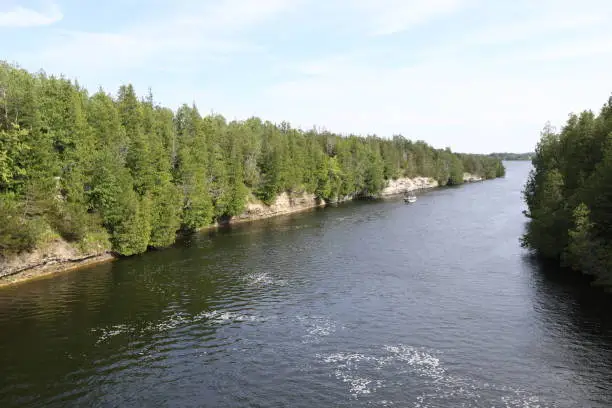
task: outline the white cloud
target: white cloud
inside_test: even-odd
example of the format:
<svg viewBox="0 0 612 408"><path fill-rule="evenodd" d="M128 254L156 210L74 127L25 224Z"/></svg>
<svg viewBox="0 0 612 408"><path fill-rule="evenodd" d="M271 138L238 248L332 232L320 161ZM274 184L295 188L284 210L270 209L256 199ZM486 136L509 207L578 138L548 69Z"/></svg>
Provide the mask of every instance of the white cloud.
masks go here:
<svg viewBox="0 0 612 408"><path fill-rule="evenodd" d="M510 53L488 57L484 55L441 55L406 67L384 67L378 64L379 60L355 53L305 61L297 66L301 74L305 71L311 75L279 83L269 88L259 101L264 101L258 114L274 120L285 119L304 127L324 126L334 131L353 133L375 133L386 137L399 132L409 137L423 139L439 147L451 146L453 150L483 152L498 150L522 151L533 148L544 121L562 124L568 113L590 108L597 110L608 96L609 73L612 68L612 42L606 37L597 42L586 36L578 41L549 44L525 51L517 49Z"/></svg>
<svg viewBox="0 0 612 408"><path fill-rule="evenodd" d="M95 70L96 75L133 69L145 68L151 71L174 71L178 72L196 69L197 65L193 61L214 61L226 54L238 51L255 51L254 47L235 41L203 37L187 35L188 31L168 31L168 35L156 35L153 31L136 30L123 33L106 33L62 31L52 45L38 53L23 57L30 65L38 64L48 70L83 76L88 71ZM125 78L126 81L132 78Z"/></svg>
<svg viewBox="0 0 612 408"><path fill-rule="evenodd" d="M53 71L59 71L72 75L82 76L84 72L95 70L99 75L104 71L118 71L137 68L183 71L187 69L196 69L201 61L217 60L225 55L237 52L252 52L260 50L258 46L250 43L238 35L291 8L295 3L290 0L224 0L203 3L189 2L182 8L178 6L172 13L154 21L142 21L137 24L121 30L108 32L58 31L49 41L44 49L19 55L18 59L29 66L38 66Z"/></svg>
<svg viewBox="0 0 612 408"><path fill-rule="evenodd" d="M279 64L280 68L288 70L302 75L311 76L317 76L326 75L339 72L351 66L355 69L359 69L361 61L365 58L370 58L373 56L366 50L360 50L349 52L327 56L301 61L297 61L283 62Z"/></svg>
<svg viewBox="0 0 612 408"><path fill-rule="evenodd" d="M607 2L591 0L590 7L583 9L570 1L551 4L530 3L515 14L493 10L486 23L464 29L464 35L457 35L444 42L407 50L398 45L382 52L370 43L359 49L293 62L294 78L271 86L258 100L258 114L273 120L285 119L305 128L315 125L346 133L375 133L386 137L398 132L412 138L424 139L439 147L449 145L456 150L482 152L497 150L523 151L533 148L545 120L561 125L569 113L591 108L597 111L610 92L609 73L612 69L612 20ZM405 3L381 2L377 13L375 1L364 0L357 5L371 7L370 23L377 22L378 34L393 33L471 4L467 2L440 2L413 9L412 20L401 13ZM411 64L400 66L397 57L408 53L414 57Z"/></svg>
<svg viewBox="0 0 612 408"><path fill-rule="evenodd" d="M364 13L363 18L370 22L370 34L375 35L388 35L404 31L413 26L427 22L439 16L458 11L469 2L465 0L356 0L353 6Z"/></svg>
<svg viewBox="0 0 612 408"><path fill-rule="evenodd" d="M215 3L215 5L205 10L203 17L208 26L209 31L215 30L228 31L240 31L251 28L266 21L268 19L281 13L297 7L302 3L302 0L223 0Z"/></svg>
<svg viewBox="0 0 612 408"><path fill-rule="evenodd" d="M255 115L275 121L287 120L306 129L314 125L345 133L375 133L385 137L399 132L410 138L423 139L439 147L450 146L455 150L481 152L506 150L521 151L532 149L545 120L561 125L569 112L590 108L597 109L606 98L612 69L612 25L607 0L584 0L580 5L570 0L518 0L514 3L491 3L484 0L334 0L324 3L317 0L210 0L204 3L193 0L178 0L171 13L107 33L54 31L55 37L42 49L16 58L30 68L75 76L92 90L98 83L111 90L123 81L132 81L140 92L149 84L162 102L171 106L194 99L205 113L211 108L231 119ZM420 38L387 35L417 27ZM253 58L232 59L238 54L252 53ZM461 24L468 8L471 24Z"/></svg>
<svg viewBox="0 0 612 408"><path fill-rule="evenodd" d="M538 61L555 61L568 60L580 58L586 58L596 56L612 56L612 37L596 37L580 41L574 41L544 49L540 52L536 52L525 55L525 59L530 59ZM609 60L602 59L601 63L607 63Z"/></svg>
<svg viewBox="0 0 612 408"><path fill-rule="evenodd" d="M40 11L22 7L16 7L12 9L4 11L0 11L0 27L8 27L19 28L49 25L55 23L63 19L63 15L57 4L51 4L47 9Z"/></svg>
<svg viewBox="0 0 612 408"><path fill-rule="evenodd" d="M542 36L563 33L590 30L609 24L609 20L604 14L591 12L589 13L541 13L535 17L531 17L522 21L513 21L503 24L493 24L483 29L478 29L463 40L468 44L473 45L498 45L527 40L535 40Z"/></svg>

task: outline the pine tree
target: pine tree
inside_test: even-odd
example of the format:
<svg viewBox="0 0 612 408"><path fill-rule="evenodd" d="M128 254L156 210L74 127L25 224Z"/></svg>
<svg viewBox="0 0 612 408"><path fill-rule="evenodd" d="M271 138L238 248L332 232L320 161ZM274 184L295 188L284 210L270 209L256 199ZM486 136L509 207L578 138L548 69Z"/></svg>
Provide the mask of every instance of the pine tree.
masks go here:
<svg viewBox="0 0 612 408"><path fill-rule="evenodd" d="M196 107L184 105L176 111L156 106L151 92L139 101L132 85L121 86L116 99L101 90L91 96L75 82L41 73L35 75L5 63L0 64L0 250L6 254L34 248L44 239L61 237L84 250L105 250L111 247L117 254L130 255L172 244L179 229L193 231L211 224L216 218L237 216L243 211L250 192L270 205L280 193L313 193L324 201L347 195L373 196L379 193L388 179L404 175L426 175L457 183L460 166L490 178L504 173L500 160L468 155L461 156L397 136L390 140L375 136L361 137L353 135L346 137L315 129L304 131L293 128L286 122L276 124L256 118L227 123L221 115L201 117ZM549 181L541 175L556 167L562 173L577 168L573 188L587 182L586 192L606 189L609 181L595 163L568 162L551 164L558 155L541 151L538 160L543 163L532 183L531 201L535 203L534 218L547 218L547 211L537 212L542 201L540 193ZM564 150L552 142L555 151L579 152L584 161L601 161L599 152L612 128L612 111L607 105L598 117L584 115L565 132L576 140ZM583 193L594 223L593 234L599 240L604 234L599 225L606 226L607 195L595 201L596 194ZM571 186L561 185L561 195L566 194ZM557 218L563 220L567 214L560 212Z"/></svg>
<svg viewBox="0 0 612 408"><path fill-rule="evenodd" d="M201 117L196 108L183 105L178 111L176 117L177 141L178 146L177 161L175 168L176 183L182 192L183 202L183 212L181 225L183 229L193 231L210 224L213 218L213 207L209 191L208 172L208 151Z"/></svg>

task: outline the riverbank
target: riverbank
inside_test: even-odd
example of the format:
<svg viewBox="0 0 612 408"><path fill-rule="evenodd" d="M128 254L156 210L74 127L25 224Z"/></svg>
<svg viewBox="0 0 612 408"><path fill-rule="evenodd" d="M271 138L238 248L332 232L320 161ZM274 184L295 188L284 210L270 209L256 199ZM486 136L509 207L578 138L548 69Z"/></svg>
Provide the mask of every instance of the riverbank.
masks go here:
<svg viewBox="0 0 612 408"><path fill-rule="evenodd" d="M103 250L84 252L62 239L58 238L48 243L43 248L39 248L33 251L22 253L0 263L0 287L49 276L60 272L71 271L104 262L110 262L118 258L109 251ZM306 193L295 193L291 194L284 192L278 196L272 205L267 205L251 197L243 213L229 220L223 220L206 228L211 229L229 225L256 221L278 216L287 215L323 207L331 203L317 199L314 194ZM424 177L391 179L379 195L383 197L390 197L412 191L424 191L433 189L439 186L438 182L432 178ZM481 177L464 173L464 183L483 181ZM345 196L332 203L337 203L356 199L353 196Z"/></svg>
<svg viewBox="0 0 612 408"><path fill-rule="evenodd" d="M7 375L0 377L2 408L97 406L164 405L171 399L175 405L190 406L206 400L211 406L285 406L295 408L330 406L359 408L413 406L579 407L612 408L612 394L607 392L612 366L607 359L612 345L612 298L591 287L578 274L565 274L554 265L543 265L529 257L516 238L525 230L520 192L531 167L528 163L509 163L507 179L419 192L415 205L404 205L401 195L368 203L352 202L228 229L222 233L196 234L170 248L75 272L69 272L0 290L0 366Z"/></svg>
<svg viewBox="0 0 612 408"><path fill-rule="evenodd" d="M52 240L41 247L29 252L23 252L8 259L4 259L0 265L0 287L17 283L35 278L54 274L60 272L77 269L88 266L117 259L110 252L102 248L83 251L70 243L58 237Z"/></svg>

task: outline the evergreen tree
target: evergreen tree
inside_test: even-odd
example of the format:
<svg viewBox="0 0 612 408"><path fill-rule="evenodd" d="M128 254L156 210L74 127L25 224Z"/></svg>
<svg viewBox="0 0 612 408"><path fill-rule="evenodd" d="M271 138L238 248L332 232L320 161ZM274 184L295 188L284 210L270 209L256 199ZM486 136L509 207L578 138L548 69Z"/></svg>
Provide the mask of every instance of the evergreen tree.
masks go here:
<svg viewBox="0 0 612 408"><path fill-rule="evenodd" d="M248 190L244 183L243 179L244 171L242 161L243 163L243 156L238 145L233 143L230 159L231 167L229 177L229 183L230 187L229 200L224 216L232 217L241 214L245 208Z"/></svg>
<svg viewBox="0 0 612 408"><path fill-rule="evenodd" d="M176 117L177 138L178 146L177 160L175 168L176 180L178 186L182 192L183 201L182 228L186 230L193 231L208 225L213 220L213 207L209 191L208 164L208 154L202 120L196 108L183 105L178 111Z"/></svg>
<svg viewBox="0 0 612 408"><path fill-rule="evenodd" d="M136 96L135 91L132 85L125 85L120 87L117 101L118 109L122 125L125 130L129 143L126 158L126 165L130 169L134 182L134 188L140 195L144 195L151 189L154 177L149 143L143 124L144 120L142 107Z"/></svg>
<svg viewBox="0 0 612 408"><path fill-rule="evenodd" d="M578 115L570 115L566 124L558 134L548 123L543 131L532 162L534 166L524 190L524 195L528 208L526 214L530 219L526 233L522 238L523 245L536 251L541 256L558 260L565 265L595 276L601 282L612 283L612 202L612 143L610 137L612 126L611 98L596 117L591 111L585 111ZM498 174L503 174L503 169L498 169Z"/></svg>
<svg viewBox="0 0 612 408"><path fill-rule="evenodd" d="M151 235L149 245L153 247L164 247L170 245L174 242L181 223L181 196L179 188L172 181L172 171L173 163L172 159L173 129L172 113L162 109L155 109L151 99L143 104L144 122L144 132L148 135L150 156L153 177L150 194L151 204Z"/></svg>
<svg viewBox="0 0 612 408"><path fill-rule="evenodd" d="M276 124L256 118L228 123L221 115L201 116L195 106L182 105L176 112L156 105L151 92L140 101L132 85L121 86L115 98L101 90L91 96L77 84L64 78L31 73L5 63L0 63L0 254L5 255L34 248L45 240L61 237L84 249L111 250L122 255L132 255L153 247L163 247L173 243L178 230L194 231L221 219L240 215L253 194L270 205L280 193L298 194L309 193L327 201L346 196L377 196L391 178L419 175L438 178L442 182L458 183L462 169L484 177L503 175L503 165L495 158L472 155L459 155L397 136L392 139L351 135L346 137L315 129L304 131L293 128L286 122ZM610 201L595 194L610 183L604 174L611 168L607 164L584 166L565 162L555 165L563 171L576 171L576 179L559 187L562 195L568 190L585 191L584 203L588 206L593 225L591 235L599 237L605 234L600 226L607 226L606 209ZM608 106L598 117L583 115L566 131L581 144L571 143L558 151L577 152L586 160L598 161L597 146L603 145L611 129L612 115ZM539 176L534 181L534 202L542 201L537 195L546 179Z"/></svg>

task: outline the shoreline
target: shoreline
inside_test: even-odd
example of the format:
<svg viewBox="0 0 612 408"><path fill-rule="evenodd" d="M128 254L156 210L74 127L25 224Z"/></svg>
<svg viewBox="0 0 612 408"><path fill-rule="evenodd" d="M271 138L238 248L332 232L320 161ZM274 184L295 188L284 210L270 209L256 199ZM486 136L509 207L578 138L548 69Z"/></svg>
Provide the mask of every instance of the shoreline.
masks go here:
<svg viewBox="0 0 612 408"><path fill-rule="evenodd" d="M288 215L314 210L318 208L324 209L328 206L356 200L356 197L348 196L333 202L317 201L312 194L305 194L295 197L291 197L286 193L282 193L270 207L257 203L249 203L244 213L226 222L216 223L199 229L197 232L202 232L234 225L250 223L279 216ZM0 289L22 283L44 278L48 278L66 272L72 272L102 263L110 262L121 259L110 251L97 254L86 254L79 258L59 259L55 258L43 259L35 264L26 266L15 271L0 276ZM408 189L401 179L397 179L401 181L394 187L389 185L380 195L381 199L391 198L409 191L420 192L429 191L440 187L436 181L416 186L412 184ZM479 181L484 181L483 179L475 180L466 177L464 184L469 184Z"/></svg>
<svg viewBox="0 0 612 408"><path fill-rule="evenodd" d="M0 277L0 289L22 283L50 277L66 272L70 272L104 263L120 260L120 256L115 255L111 252L106 252L96 255L86 255L82 258L63 260L49 260L11 272ZM259 221L280 216L289 215L326 207L330 204L316 204L312 206L297 208L293 210L285 212L272 213L264 216L249 218L243 218L224 223L216 223L199 229L194 233L198 233L240 224L245 224ZM159 250L163 250L167 248L159 248Z"/></svg>
<svg viewBox="0 0 612 408"><path fill-rule="evenodd" d="M86 256L80 259L64 260L51 260L25 268L0 277L0 289L22 283L55 276L61 273L68 272L103 263L114 261L120 259L109 252L106 252L101 254Z"/></svg>

